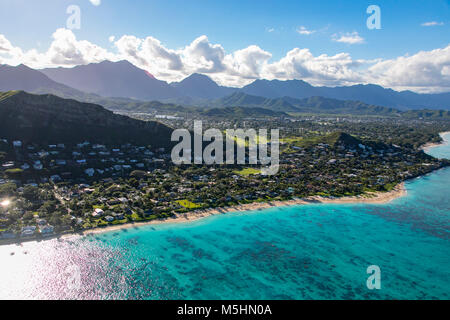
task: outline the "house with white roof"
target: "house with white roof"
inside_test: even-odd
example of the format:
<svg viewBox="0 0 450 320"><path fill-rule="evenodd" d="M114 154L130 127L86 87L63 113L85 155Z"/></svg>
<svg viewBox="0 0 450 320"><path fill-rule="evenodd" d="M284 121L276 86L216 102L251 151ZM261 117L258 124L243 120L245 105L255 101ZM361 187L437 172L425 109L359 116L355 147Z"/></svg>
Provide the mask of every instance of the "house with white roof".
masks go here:
<svg viewBox="0 0 450 320"><path fill-rule="evenodd" d="M104 211L101 209L97 208L97 210L96 208L92 214L93 217L95 218L100 217L104 215Z"/></svg>

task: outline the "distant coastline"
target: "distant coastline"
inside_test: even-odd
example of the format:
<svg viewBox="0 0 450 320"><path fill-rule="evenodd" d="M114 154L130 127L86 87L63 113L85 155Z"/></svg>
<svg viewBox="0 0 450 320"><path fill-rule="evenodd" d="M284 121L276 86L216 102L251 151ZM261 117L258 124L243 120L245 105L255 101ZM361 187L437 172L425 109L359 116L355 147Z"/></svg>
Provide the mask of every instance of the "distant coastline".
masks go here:
<svg viewBox="0 0 450 320"><path fill-rule="evenodd" d="M450 131L446 131L448 132L443 132L439 134L443 140L441 142L435 143L427 143L420 148L420 149L425 151L431 148L439 146L445 143L445 141L444 136L450 134Z"/></svg>

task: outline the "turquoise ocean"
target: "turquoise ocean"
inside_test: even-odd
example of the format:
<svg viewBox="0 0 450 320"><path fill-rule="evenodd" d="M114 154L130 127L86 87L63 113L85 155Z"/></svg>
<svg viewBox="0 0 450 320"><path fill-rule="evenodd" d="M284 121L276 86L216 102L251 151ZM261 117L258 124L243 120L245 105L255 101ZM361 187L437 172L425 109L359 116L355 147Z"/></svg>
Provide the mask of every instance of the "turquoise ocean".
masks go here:
<svg viewBox="0 0 450 320"><path fill-rule="evenodd" d="M0 298L39 299L450 299L450 167L425 176L406 182L407 196L395 200L388 204L316 204L276 208L215 216L189 223L134 227L123 230L83 237L76 236L68 238L0 247ZM366 285L367 268L372 265L380 266L381 273L381 290L369 290ZM450 158L450 134L446 134L446 143L426 151L434 156Z"/></svg>

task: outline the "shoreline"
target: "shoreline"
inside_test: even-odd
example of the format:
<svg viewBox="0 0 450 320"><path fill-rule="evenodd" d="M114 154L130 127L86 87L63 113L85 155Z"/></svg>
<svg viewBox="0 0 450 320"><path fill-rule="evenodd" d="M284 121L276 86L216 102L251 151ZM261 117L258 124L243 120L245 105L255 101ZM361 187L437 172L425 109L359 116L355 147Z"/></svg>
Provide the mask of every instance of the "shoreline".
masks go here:
<svg viewBox="0 0 450 320"><path fill-rule="evenodd" d="M313 196L306 198L299 198L285 201L257 202L252 203L220 208L201 209L185 213L174 217L140 222L133 222L117 225L113 225L100 228L90 229L79 232L73 232L62 234L56 234L51 236L39 238L34 237L21 239L6 239L0 240L0 246L7 245L21 245L28 242L38 242L56 239L68 239L76 237L84 237L97 235L126 229L137 228L153 225L176 224L188 223L198 221L209 217L240 212L261 211L267 209L274 208L295 206L317 204L356 204L360 203L369 204L385 204L407 195L404 181L393 188L393 190L386 192L378 192L368 193L356 196L333 198L327 198L319 196Z"/></svg>
<svg viewBox="0 0 450 320"><path fill-rule="evenodd" d="M437 143L433 143L431 142L427 143L420 147L420 151L421 150L425 151L431 148L439 146L443 144L445 144L445 140L442 136L450 134L450 131L445 132L439 133L439 134L442 139L442 141Z"/></svg>
<svg viewBox="0 0 450 320"><path fill-rule="evenodd" d="M319 196L314 196L306 198L282 201L262 202L258 202L228 207L196 210L175 217L163 219L156 219L151 221L137 222L132 222L100 228L86 230L79 232L75 232L63 234L59 234L43 238L15 239L4 239L0 240L0 246L5 245L20 245L27 242L51 240L52 239L65 239L73 237L79 237L90 236L133 228L137 228L152 225L190 223L213 216L239 212L256 211L279 207L284 207L313 204L355 204L359 203L372 204L385 204L407 195L404 181L393 188L393 190L386 192L381 192L369 193L356 196L336 198L326 198ZM428 143L419 148L426 151L427 149L442 145L447 142L442 136L450 134L450 131L439 133L443 140L438 143Z"/></svg>
<svg viewBox="0 0 450 320"><path fill-rule="evenodd" d="M61 237L65 238L75 236L89 236L132 228L142 227L152 225L171 224L188 223L193 222L213 216L241 212L260 211L265 209L316 204L355 204L359 203L372 204L385 204L402 197L406 196L407 192L405 186L405 181L394 187L393 191L385 192L380 192L372 193L356 196L337 198L325 198L320 196L316 196L305 198L282 201L262 202L258 202L228 207L220 208L198 210L186 213L182 215L172 218L152 220L153 221L131 223L95 229L86 230L78 234L68 234Z"/></svg>
<svg viewBox="0 0 450 320"><path fill-rule="evenodd" d="M296 199L284 201L262 202L258 202L229 207L199 210L188 212L180 216L170 218L137 223L130 223L96 229L86 230L77 235L86 236L111 232L135 227L137 228L142 226L168 224L173 224L194 222L208 217L239 212L254 211L258 211L271 208L313 204L355 204L359 203L372 204L385 204L407 195L407 191L405 187L405 181L396 186L390 192L379 192L363 194L358 196L335 198L326 198L319 196L315 196L302 199ZM437 143L428 143L419 148L424 151L430 148L436 147L446 143L444 136L450 134L450 131L439 133L443 141ZM77 234L69 234L62 237L67 237L76 235Z"/></svg>

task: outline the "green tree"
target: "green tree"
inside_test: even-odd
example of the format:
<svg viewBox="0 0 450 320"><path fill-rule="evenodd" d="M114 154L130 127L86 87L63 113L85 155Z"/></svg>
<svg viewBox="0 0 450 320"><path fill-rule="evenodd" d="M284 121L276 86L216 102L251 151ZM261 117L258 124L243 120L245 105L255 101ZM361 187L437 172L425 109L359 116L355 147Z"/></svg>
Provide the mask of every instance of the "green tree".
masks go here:
<svg viewBox="0 0 450 320"><path fill-rule="evenodd" d="M39 193L39 188L32 186L25 186L23 192L23 197L29 201L35 201L39 200L39 196L40 192Z"/></svg>

